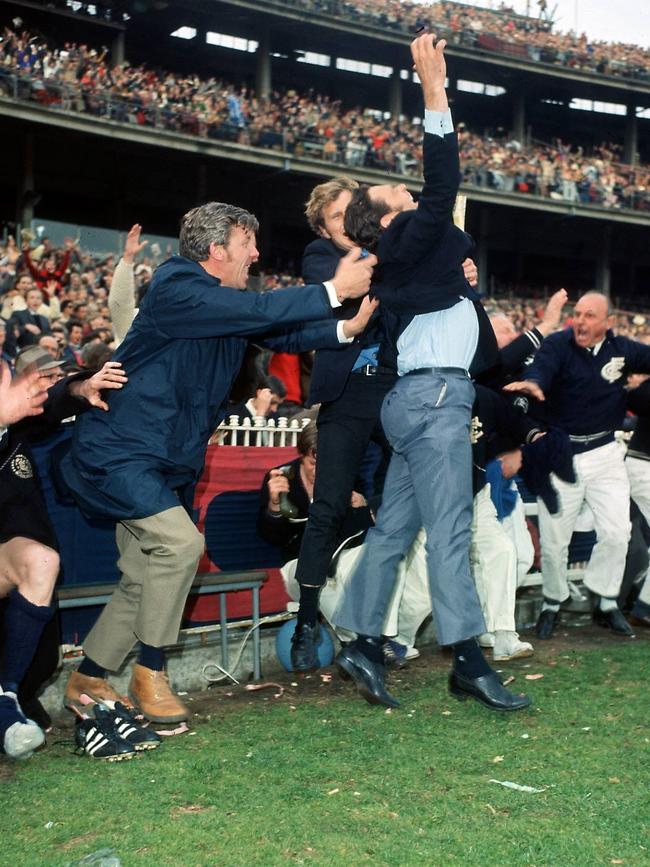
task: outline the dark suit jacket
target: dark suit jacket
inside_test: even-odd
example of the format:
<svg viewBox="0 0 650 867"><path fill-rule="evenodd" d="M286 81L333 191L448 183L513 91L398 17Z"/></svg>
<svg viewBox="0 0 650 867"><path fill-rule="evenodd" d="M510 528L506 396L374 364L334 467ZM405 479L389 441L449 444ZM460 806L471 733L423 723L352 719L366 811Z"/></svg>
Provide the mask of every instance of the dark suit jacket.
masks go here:
<svg viewBox="0 0 650 867"><path fill-rule="evenodd" d="M37 314L32 314L30 310L14 311L9 321L8 330L17 327L19 331L18 344L23 346L38 343L40 335L33 334L25 328L26 323L35 325L41 330L41 334L51 334L50 322L47 317Z"/></svg>
<svg viewBox="0 0 650 867"><path fill-rule="evenodd" d="M335 349L321 349L316 352L311 377L310 391L308 400L310 404L335 401L341 395L351 371L363 346L382 342L385 336L379 312L376 312L361 336L356 336L352 342ZM306 284L328 281L333 278L338 264L344 253L328 239L320 238L310 243L304 251L302 263L302 276ZM352 318L358 312L361 301L346 302L334 311L335 317L340 320ZM383 363L390 365L390 360Z"/></svg>
<svg viewBox="0 0 650 867"><path fill-rule="evenodd" d="M325 403L339 398L363 346L385 342L386 335L379 309L373 315L364 332L351 342L338 349L319 349L314 359L308 403ZM320 238L306 247L302 259L302 277L305 283L321 283L332 278L341 258L346 254L326 238ZM358 312L361 300L344 303L333 312L337 319L351 319ZM396 368L396 356L389 347L381 351L384 357L382 362L385 366Z"/></svg>
<svg viewBox="0 0 650 867"><path fill-rule="evenodd" d="M472 251L474 245L471 237L453 224L453 209L460 181L460 173L457 138L455 133L443 137L424 133L424 171L425 183L416 209L400 213L382 234L377 248L378 266L374 293L380 300L393 344L416 315L451 308L462 298L468 298L474 302L479 322L479 343L471 368L472 375L494 366L497 349L493 329L476 293L464 277L462 263Z"/></svg>

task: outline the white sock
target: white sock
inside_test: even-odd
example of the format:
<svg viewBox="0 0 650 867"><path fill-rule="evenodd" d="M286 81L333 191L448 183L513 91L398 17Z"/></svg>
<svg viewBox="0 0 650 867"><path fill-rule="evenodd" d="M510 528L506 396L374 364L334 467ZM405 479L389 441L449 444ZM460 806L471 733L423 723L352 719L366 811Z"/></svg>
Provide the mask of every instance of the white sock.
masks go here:
<svg viewBox="0 0 650 867"><path fill-rule="evenodd" d="M600 596L599 607L601 611L606 612L614 610L618 608L617 600Z"/></svg>
<svg viewBox="0 0 650 867"><path fill-rule="evenodd" d="M551 603L544 600L542 608L542 611L550 610L551 611L558 612L560 609L560 603Z"/></svg>

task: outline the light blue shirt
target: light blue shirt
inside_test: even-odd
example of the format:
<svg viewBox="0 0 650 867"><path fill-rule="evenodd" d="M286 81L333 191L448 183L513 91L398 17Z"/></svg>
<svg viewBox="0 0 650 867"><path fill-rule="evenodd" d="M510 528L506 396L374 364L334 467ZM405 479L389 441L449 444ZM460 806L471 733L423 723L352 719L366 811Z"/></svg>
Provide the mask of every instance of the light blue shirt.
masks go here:
<svg viewBox="0 0 650 867"><path fill-rule="evenodd" d="M424 123L425 132L443 137L447 134L453 133L454 129L452 117L450 108L444 112L425 110Z"/></svg>
<svg viewBox="0 0 650 867"><path fill-rule="evenodd" d="M412 370L433 367L456 367L468 370L478 346L479 326L476 311L472 302L466 298L461 298L453 307L439 311L416 315L399 337L397 343L398 356L397 369L400 376Z"/></svg>
<svg viewBox="0 0 650 867"><path fill-rule="evenodd" d="M412 370L431 367L455 367L469 369L478 344L479 329L477 317L473 302L464 298L449 309L416 315L397 340L398 360L398 374L403 375ZM425 110L424 128L426 132L442 137L454 131L451 111L439 112Z"/></svg>

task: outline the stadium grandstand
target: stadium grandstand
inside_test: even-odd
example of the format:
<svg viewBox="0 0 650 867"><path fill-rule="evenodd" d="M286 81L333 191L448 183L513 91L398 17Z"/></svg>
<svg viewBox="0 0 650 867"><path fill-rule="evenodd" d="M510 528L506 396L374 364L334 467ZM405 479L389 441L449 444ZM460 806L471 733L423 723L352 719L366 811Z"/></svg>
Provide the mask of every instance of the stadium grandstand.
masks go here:
<svg viewBox="0 0 650 867"><path fill-rule="evenodd" d="M391 174L417 191L420 175L421 97L408 62L408 42L418 27L429 26L448 38L449 92L460 133L468 228L477 241L481 290L522 285L538 292L565 284L573 294L591 287L603 289L629 309L642 308L650 271L647 232L650 223L650 61L646 48L620 44L590 43L585 36L558 32L541 4L540 18L446 1L423 6L391 0L332 0L173 2L3 2L0 46L0 113L3 117L5 154L0 175L5 234L37 221L123 230L138 220L148 233L174 238L180 213L209 198L239 202L260 217L262 266L270 271L294 271L310 235L301 208L315 180L344 172L370 183Z"/></svg>

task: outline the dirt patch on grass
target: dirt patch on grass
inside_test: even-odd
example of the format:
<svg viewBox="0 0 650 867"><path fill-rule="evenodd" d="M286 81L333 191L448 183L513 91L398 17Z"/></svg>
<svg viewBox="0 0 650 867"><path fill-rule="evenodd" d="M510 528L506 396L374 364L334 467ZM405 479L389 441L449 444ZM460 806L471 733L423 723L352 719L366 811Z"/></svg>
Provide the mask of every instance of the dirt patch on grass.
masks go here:
<svg viewBox="0 0 650 867"><path fill-rule="evenodd" d="M298 675L294 673L273 671L268 678L262 676L262 683L269 682L282 688L282 698L273 698L278 691L273 685L268 689L250 692L242 685L215 686L183 696L191 711L190 727L205 720L215 714L221 715L258 702L279 702L295 705L306 702L326 701L332 698L352 695L353 687L340 678L334 665L306 675ZM532 630L521 632L521 638L532 642L536 651L533 657L497 666L515 677L518 685L524 681L525 674L554 666L557 659L569 655L578 660L583 651L598 649L604 650L630 643L630 639L619 638L594 625L584 616L565 615L555 636L549 641L539 641ZM433 645L420 648L422 656L410 662L403 668L389 671L388 684L398 693L418 684L432 671L447 672L452 660L451 652ZM74 722L72 715L57 720L51 742L59 735L70 736ZM13 769L0 760L0 783L3 779L3 770L11 780ZM636 642L650 641L650 633L638 631ZM491 651L486 651L487 658L491 663Z"/></svg>
<svg viewBox="0 0 650 867"><path fill-rule="evenodd" d="M15 770L16 768L15 763L10 760L0 756L0 789L5 784L11 782L15 775Z"/></svg>
<svg viewBox="0 0 650 867"><path fill-rule="evenodd" d="M71 838L67 841L57 847L61 851L68 851L81 844L86 844L95 840L99 835L95 833L89 833Z"/></svg>
<svg viewBox="0 0 650 867"><path fill-rule="evenodd" d="M170 810L170 816L173 820L183 815L204 813L209 812L214 812L215 806L195 804L189 804L175 807Z"/></svg>

